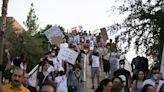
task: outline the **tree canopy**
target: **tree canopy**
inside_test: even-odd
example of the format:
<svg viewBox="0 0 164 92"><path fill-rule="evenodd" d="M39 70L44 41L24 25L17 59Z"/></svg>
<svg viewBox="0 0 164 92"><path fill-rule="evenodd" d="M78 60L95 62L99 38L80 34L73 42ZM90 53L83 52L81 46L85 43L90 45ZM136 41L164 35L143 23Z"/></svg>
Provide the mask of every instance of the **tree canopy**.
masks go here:
<svg viewBox="0 0 164 92"><path fill-rule="evenodd" d="M26 27L27 27L27 31L32 35L35 35L37 33L39 26L37 23L38 19L38 18L35 14L34 4L32 2L31 5L30 10L27 16L27 20L24 22L23 22Z"/></svg>
<svg viewBox="0 0 164 92"><path fill-rule="evenodd" d="M128 13L129 14L127 18L121 23L117 23L111 26L111 30L115 32L116 32L121 29L125 31L121 31L121 35L119 35L116 37L117 41L122 42L128 42L128 44L126 50L127 51L130 47L131 44L134 44L136 48L136 52L139 52L144 53L147 55L152 55L158 58L159 62L161 59L163 46L164 44L164 5L164 1L162 0L123 0L123 4L117 7L117 9L119 12L119 14L124 14ZM117 2L122 1L122 0L117 0ZM134 42L134 43L131 42L135 41Z"/></svg>

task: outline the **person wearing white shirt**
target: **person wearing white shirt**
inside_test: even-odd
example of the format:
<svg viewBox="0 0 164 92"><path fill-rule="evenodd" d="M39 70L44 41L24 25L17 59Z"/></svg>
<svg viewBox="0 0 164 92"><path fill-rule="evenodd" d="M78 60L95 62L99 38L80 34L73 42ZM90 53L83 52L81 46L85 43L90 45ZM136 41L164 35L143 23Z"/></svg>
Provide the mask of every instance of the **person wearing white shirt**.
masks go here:
<svg viewBox="0 0 164 92"><path fill-rule="evenodd" d="M69 66L67 62L66 65L66 70L63 69L65 68L61 67L59 68L57 77L55 77L55 82L57 86L57 91L55 92L68 92L67 81L67 79L69 71L68 72L69 68L68 69ZM67 72L64 72L65 70Z"/></svg>
<svg viewBox="0 0 164 92"><path fill-rule="evenodd" d="M68 43L67 43L65 38L63 38L63 43L60 44L60 49L63 48L68 48L69 44L68 46Z"/></svg>
<svg viewBox="0 0 164 92"><path fill-rule="evenodd" d="M97 50L97 46L94 46L94 48L93 53L92 51L89 57L90 62L91 60L91 73L92 85L92 89L96 88L95 87L94 84L94 78L96 75L97 79L97 86L99 83L100 70L101 66L101 59Z"/></svg>

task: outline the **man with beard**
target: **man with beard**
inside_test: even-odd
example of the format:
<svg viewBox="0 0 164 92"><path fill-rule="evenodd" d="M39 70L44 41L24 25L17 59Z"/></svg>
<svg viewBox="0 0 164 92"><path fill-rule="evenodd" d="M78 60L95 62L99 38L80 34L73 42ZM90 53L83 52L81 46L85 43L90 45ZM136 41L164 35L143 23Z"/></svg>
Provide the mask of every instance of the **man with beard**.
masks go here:
<svg viewBox="0 0 164 92"><path fill-rule="evenodd" d="M27 88L23 86L22 81L23 81L24 73L23 69L19 68L20 67L15 67L13 71L13 73L11 77L11 82L8 84L4 85L4 88L5 92L30 92Z"/></svg>

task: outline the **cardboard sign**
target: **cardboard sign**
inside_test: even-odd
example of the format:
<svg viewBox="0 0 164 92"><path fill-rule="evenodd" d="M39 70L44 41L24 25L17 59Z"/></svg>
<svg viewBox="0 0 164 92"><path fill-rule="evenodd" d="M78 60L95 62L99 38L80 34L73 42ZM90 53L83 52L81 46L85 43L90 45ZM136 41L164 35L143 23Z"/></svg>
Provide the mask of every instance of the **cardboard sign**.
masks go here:
<svg viewBox="0 0 164 92"><path fill-rule="evenodd" d="M48 39L51 44L53 44L54 40L55 42L54 38L59 36L64 37L64 35L61 31L57 26L54 26L50 28L46 31L44 33Z"/></svg>
<svg viewBox="0 0 164 92"><path fill-rule="evenodd" d="M106 42L108 39L108 37L107 33L106 28L101 28L100 31L101 29L101 34L104 41Z"/></svg>
<svg viewBox="0 0 164 92"><path fill-rule="evenodd" d="M61 48L59 52L57 57L58 57L59 60L64 60L72 64L75 64L75 62L78 56L78 52L75 51L71 49L67 48Z"/></svg>
<svg viewBox="0 0 164 92"><path fill-rule="evenodd" d="M59 46L63 41L63 40L62 36L57 36L59 37L52 37L51 40L52 38L52 43L51 44Z"/></svg>

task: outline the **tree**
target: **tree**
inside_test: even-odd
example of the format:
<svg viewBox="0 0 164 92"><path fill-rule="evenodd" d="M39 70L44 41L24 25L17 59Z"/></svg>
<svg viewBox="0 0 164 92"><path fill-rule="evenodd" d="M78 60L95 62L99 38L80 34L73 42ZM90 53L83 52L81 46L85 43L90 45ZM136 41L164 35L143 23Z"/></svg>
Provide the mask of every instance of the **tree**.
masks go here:
<svg viewBox="0 0 164 92"><path fill-rule="evenodd" d="M43 56L46 51L42 48L42 39L40 39L36 37L32 36L26 31L24 31L20 33L16 33L15 29L12 27L12 22L8 22L7 25L7 30L5 35L6 41L7 43L8 41L8 46L7 46L11 54L11 60L12 60L17 56L21 56L19 55L23 54L27 57L28 65L27 71L29 71L39 62L41 57Z"/></svg>
<svg viewBox="0 0 164 92"><path fill-rule="evenodd" d="M36 34L39 27L40 26L36 23L38 20L38 18L35 14L34 5L35 4L31 3L30 11L29 11L26 22L23 22L26 27L27 27L27 31L32 35L35 35Z"/></svg>
<svg viewBox="0 0 164 92"><path fill-rule="evenodd" d="M111 30L118 32L117 31L121 29L125 30L122 33L121 31L121 35L117 36L117 41L124 42L128 42L127 49L126 49L127 51L132 43L132 40L134 40L134 44L136 48L136 52L140 51L141 52L146 54L147 55L152 55L158 58L159 61L161 61L163 45L164 45L164 5L164 1L162 0L123 0L124 3L117 8L119 10L119 14L124 14L129 13L128 17L122 22L124 23L117 23L111 26ZM116 0L119 1L121 0Z"/></svg>

